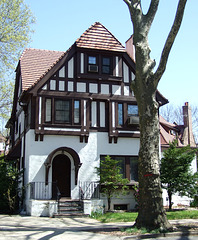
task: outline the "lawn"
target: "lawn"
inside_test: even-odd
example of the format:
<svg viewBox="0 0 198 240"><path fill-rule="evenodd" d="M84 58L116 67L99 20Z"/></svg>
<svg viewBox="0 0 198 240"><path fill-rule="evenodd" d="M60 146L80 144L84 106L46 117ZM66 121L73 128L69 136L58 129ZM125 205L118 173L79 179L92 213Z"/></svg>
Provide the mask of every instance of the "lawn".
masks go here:
<svg viewBox="0 0 198 240"><path fill-rule="evenodd" d="M113 222L131 222L135 221L136 218L138 213L136 212L109 212L102 215L96 214L92 214L92 217L104 223ZM167 212L167 216L168 220L181 219L198 219L198 210L183 210L179 211L173 211Z"/></svg>

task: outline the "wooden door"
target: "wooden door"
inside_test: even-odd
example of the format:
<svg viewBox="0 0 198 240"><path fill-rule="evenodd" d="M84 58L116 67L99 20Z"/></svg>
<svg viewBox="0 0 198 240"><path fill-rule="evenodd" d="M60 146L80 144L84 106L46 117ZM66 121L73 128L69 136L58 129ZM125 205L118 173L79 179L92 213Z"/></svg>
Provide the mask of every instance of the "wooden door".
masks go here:
<svg viewBox="0 0 198 240"><path fill-rule="evenodd" d="M57 183L57 186L61 194L61 197L70 197L71 195L71 164L70 160L66 155L62 154L59 154L61 155L57 155L53 160L52 169L52 181ZM56 195L55 190L53 190L53 197Z"/></svg>

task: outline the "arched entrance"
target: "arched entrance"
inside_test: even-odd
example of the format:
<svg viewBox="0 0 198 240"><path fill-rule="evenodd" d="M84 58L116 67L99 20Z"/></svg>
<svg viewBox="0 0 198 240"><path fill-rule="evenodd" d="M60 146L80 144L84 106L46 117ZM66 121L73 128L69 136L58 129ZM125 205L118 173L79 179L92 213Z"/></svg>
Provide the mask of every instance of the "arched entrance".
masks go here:
<svg viewBox="0 0 198 240"><path fill-rule="evenodd" d="M57 183L57 186L61 194L61 197L71 197L71 163L69 157L63 154L58 154L60 155L55 156L52 163L52 181ZM53 188L53 195L55 198L56 193L56 189Z"/></svg>

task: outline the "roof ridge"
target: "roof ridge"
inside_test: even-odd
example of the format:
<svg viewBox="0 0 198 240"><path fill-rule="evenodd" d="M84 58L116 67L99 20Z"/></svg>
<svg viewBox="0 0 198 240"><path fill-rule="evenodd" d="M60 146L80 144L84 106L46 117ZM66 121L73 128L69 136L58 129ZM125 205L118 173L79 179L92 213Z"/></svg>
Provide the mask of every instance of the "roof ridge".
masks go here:
<svg viewBox="0 0 198 240"><path fill-rule="evenodd" d="M119 40L107 29L104 25L99 22L96 22L90 26L75 42L78 46L79 43L80 47L83 47L83 44L85 44L85 42L83 42L83 38L90 34L94 34L94 31L98 30L97 29L97 26L102 28L106 31L105 32L109 34L111 38L115 41L111 43L113 44L112 49L113 50L119 50L117 51L121 50L119 51L125 50L125 48ZM86 44L88 43L89 46L89 42L87 39ZM118 46L114 46L116 41L117 45ZM95 34L97 39L98 35ZM93 33L91 33L91 30L93 30ZM98 33L101 34L102 37L102 33ZM96 29L94 29L95 27ZM118 48L116 49L116 47ZM108 50L110 50L109 48ZM93 38L92 39L93 41Z"/></svg>

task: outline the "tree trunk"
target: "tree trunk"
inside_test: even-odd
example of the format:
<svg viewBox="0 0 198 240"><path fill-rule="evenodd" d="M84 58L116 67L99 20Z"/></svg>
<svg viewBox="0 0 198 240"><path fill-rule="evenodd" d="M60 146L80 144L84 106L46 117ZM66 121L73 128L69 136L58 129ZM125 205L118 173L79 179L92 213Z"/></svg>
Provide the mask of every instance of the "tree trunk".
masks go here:
<svg viewBox="0 0 198 240"><path fill-rule="evenodd" d="M108 211L110 211L111 203L111 199L112 198L108 197Z"/></svg>
<svg viewBox="0 0 198 240"><path fill-rule="evenodd" d="M172 208L172 194L169 190L168 192L169 204L169 210L173 209Z"/></svg>
<svg viewBox="0 0 198 240"><path fill-rule="evenodd" d="M145 227L151 229L161 228L162 229L170 229L171 226L167 220L165 211L163 207L162 191L161 186L160 176L159 161L159 131L158 108L158 104L155 99L155 93L151 94L147 94L139 98L138 104L139 108L140 124L140 140L139 163L139 167L138 171L139 175L139 189L140 193L139 204L139 212L138 216L136 220L136 225L138 228Z"/></svg>

